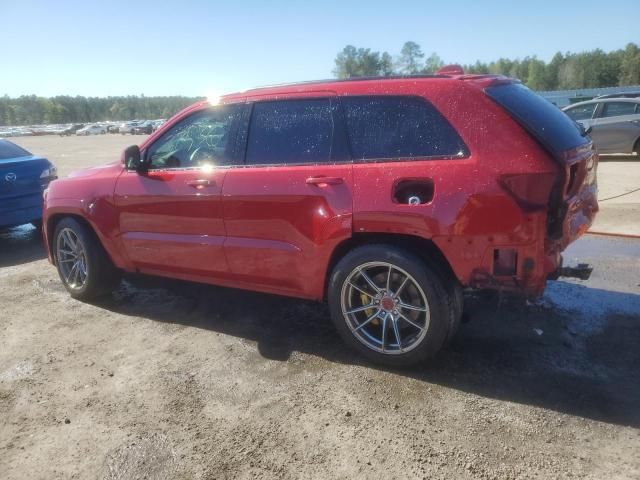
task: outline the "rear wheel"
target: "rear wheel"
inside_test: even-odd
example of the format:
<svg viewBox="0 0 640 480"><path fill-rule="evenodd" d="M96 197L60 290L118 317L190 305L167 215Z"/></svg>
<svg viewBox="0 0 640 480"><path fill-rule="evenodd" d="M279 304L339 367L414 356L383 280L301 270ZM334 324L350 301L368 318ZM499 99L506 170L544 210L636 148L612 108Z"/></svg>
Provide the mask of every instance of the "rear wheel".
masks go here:
<svg viewBox="0 0 640 480"><path fill-rule="evenodd" d="M73 218L64 218L56 226L53 239L53 247L58 273L65 287L72 297L85 300L109 293L117 286L120 280L120 272L114 267L105 251L93 232L86 226Z"/></svg>
<svg viewBox="0 0 640 480"><path fill-rule="evenodd" d="M635 143L634 146L633 150L635 154L640 156L640 138L638 138Z"/></svg>
<svg viewBox="0 0 640 480"><path fill-rule="evenodd" d="M353 250L340 260L332 273L329 285L328 296L332 319L344 341L374 362L390 366L405 366L417 363L435 354L443 346L451 328L452 308L453 304L445 284L446 280L437 275L435 270L413 254L389 245L367 245Z"/></svg>

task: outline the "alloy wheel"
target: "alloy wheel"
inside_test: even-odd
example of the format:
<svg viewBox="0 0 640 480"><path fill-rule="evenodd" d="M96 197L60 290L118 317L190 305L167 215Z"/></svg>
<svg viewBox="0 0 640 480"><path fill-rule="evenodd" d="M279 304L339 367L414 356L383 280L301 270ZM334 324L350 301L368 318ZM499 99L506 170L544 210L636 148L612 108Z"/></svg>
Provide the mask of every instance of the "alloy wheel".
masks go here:
<svg viewBox="0 0 640 480"><path fill-rule="evenodd" d="M79 290L85 285L88 277L88 270L86 254L86 250L82 242L76 233L71 228L64 228L59 233L57 238L56 253L56 257L59 269L64 282L72 289Z"/></svg>
<svg viewBox="0 0 640 480"><path fill-rule="evenodd" d="M341 306L344 319L352 333L359 341L369 348L380 353L394 355L407 353L417 347L425 339L430 321L430 310L427 297L417 281L406 271L388 262L369 262L355 267L344 281L341 293Z"/></svg>

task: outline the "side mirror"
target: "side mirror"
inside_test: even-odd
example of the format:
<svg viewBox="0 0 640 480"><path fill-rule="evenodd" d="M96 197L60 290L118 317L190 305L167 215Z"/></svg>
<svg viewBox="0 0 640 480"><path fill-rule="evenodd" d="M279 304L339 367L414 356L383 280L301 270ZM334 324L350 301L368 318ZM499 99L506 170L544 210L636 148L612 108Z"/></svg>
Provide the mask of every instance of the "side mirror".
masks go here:
<svg viewBox="0 0 640 480"><path fill-rule="evenodd" d="M122 157L122 161L127 169L136 171L140 173L147 170L147 166L143 159L138 145L133 145L126 148L123 153Z"/></svg>

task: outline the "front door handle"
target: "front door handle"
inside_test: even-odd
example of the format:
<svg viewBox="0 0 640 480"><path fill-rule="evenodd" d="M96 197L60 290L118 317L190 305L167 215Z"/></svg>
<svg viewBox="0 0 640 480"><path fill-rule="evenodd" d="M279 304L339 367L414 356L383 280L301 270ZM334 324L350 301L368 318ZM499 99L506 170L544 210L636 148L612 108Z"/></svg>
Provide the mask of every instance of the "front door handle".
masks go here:
<svg viewBox="0 0 640 480"><path fill-rule="evenodd" d="M196 180L187 181L186 183L187 185L198 189L203 188L209 186L214 186L215 184L216 183L212 181L207 179L198 179Z"/></svg>
<svg viewBox="0 0 640 480"><path fill-rule="evenodd" d="M324 186L325 185L336 185L344 183L344 179L340 177L315 176L314 177L310 177L306 179L306 183L310 185Z"/></svg>

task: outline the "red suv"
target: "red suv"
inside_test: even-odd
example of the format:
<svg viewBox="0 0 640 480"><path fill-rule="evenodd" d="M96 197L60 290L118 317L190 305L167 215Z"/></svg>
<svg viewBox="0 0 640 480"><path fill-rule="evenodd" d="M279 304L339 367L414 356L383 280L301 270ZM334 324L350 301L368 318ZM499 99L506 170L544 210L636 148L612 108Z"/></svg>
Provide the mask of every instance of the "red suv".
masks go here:
<svg viewBox="0 0 640 480"><path fill-rule="evenodd" d="M374 361L396 366L415 363L437 352L456 331L462 312L462 288L495 289L535 296L542 293L547 279L563 273L560 253L589 227L597 211L596 188L597 156L587 135L561 111L513 79L498 76L454 75L313 82L261 88L222 97L218 102L200 102L176 115L140 146L126 148L121 162L84 170L52 183L45 197L45 238L50 261L56 265L62 282L73 297L86 299L114 289L122 272L137 272L329 302L332 320L345 341Z"/></svg>

